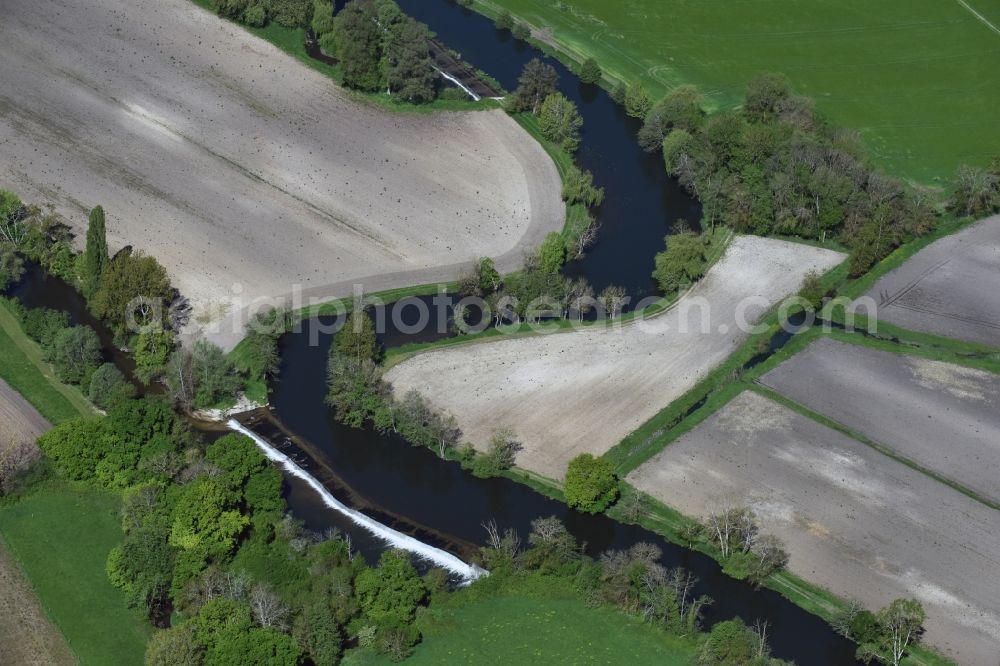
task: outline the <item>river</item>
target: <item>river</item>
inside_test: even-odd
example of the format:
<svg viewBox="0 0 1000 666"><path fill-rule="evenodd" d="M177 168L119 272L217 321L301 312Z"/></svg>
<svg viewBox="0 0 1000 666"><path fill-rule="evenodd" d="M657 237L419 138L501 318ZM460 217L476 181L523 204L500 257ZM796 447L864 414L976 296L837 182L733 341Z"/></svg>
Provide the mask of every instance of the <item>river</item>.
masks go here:
<svg viewBox="0 0 1000 666"><path fill-rule="evenodd" d="M325 403L327 354L332 337L321 320L310 320L299 330L281 338L281 372L272 384L271 407L240 419L321 482L336 499L401 532L467 559L484 539L483 522L494 520L501 529L511 527L526 536L533 518L557 515L594 557L607 549L622 549L644 540L662 548L664 566L684 566L700 579L697 591L716 600L705 615L708 624L738 616L750 622L766 618L774 656L814 665L854 664L854 645L834 632L827 624L770 590L756 591L749 585L727 577L712 558L673 544L641 527L621 524L605 516L581 514L514 481L502 478L478 479L453 462L443 461L426 448L414 447L398 436L342 426ZM699 220L699 206L665 175L660 157L641 152L634 137L640 123L627 117L599 87L583 85L557 61L547 59L560 73L560 90L578 105L586 123L577 161L606 189L605 202L598 212L601 228L598 243L580 260L569 263L566 273L585 276L598 291L609 284L623 285L634 298L655 293L650 276L655 253L663 248L663 237L676 219ZM511 90L524 63L543 54L495 29L490 21L447 0L398 0L405 11L425 23L465 59L493 76ZM108 358L129 372L131 360L114 350L107 330L89 316L79 295L64 283L34 270L11 293L27 305L69 310L76 322L94 326L102 336ZM314 531L332 527L351 534L356 549L372 560L385 544L330 508L307 482L287 474L287 500L294 514ZM406 336L391 325L379 340L386 346L429 340L445 334L430 331ZM218 436L218 429L206 428L208 435Z"/></svg>

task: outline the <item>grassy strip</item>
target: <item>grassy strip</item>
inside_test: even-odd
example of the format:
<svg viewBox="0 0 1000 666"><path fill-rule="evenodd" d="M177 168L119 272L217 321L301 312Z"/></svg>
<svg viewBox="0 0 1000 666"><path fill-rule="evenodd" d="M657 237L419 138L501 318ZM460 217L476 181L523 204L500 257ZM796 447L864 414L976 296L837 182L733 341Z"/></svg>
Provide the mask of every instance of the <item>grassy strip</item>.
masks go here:
<svg viewBox="0 0 1000 666"><path fill-rule="evenodd" d="M111 585L104 570L109 551L122 540L122 534L118 520L119 498L113 494L60 482L51 482L39 487L30 495L15 503L0 507L0 534L24 570L46 613L62 633L82 664L109 665L142 663L150 628L138 615L126 608L124 596Z"/></svg>
<svg viewBox="0 0 1000 666"><path fill-rule="evenodd" d="M440 291L455 292L459 288L456 282L426 284L390 289L363 295L365 301L373 301L390 304L406 298L433 295ZM291 318L293 322L316 317L327 316L334 316L350 312L354 303L354 295L304 307L293 312Z"/></svg>
<svg viewBox="0 0 1000 666"><path fill-rule="evenodd" d="M325 63L310 57L305 48L305 29L284 27L273 21L260 28L229 20L229 22L254 35L267 41L307 66L330 78L339 84L342 78L339 67ZM394 112L427 113L438 111L474 111L500 108L499 102L491 99L484 99L480 101L438 99L425 104L413 104L382 93L366 93L343 88L357 102L373 104ZM216 16L215 8L211 0L190 0L195 4Z"/></svg>
<svg viewBox="0 0 1000 666"><path fill-rule="evenodd" d="M0 302L0 377L29 402L49 421L54 424L82 416L92 416L96 411L78 388L62 384L56 377L50 365L43 359L40 347L24 333L18 321L4 301Z"/></svg>

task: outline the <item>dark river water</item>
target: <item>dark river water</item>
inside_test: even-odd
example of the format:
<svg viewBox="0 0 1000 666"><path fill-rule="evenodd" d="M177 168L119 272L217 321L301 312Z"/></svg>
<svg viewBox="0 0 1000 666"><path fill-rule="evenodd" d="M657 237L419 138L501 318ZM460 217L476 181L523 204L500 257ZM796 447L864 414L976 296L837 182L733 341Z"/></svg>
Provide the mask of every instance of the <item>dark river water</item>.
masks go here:
<svg viewBox="0 0 1000 666"><path fill-rule="evenodd" d="M493 519L502 528L515 528L526 538L532 519L553 515L562 519L591 555L645 541L661 547L665 566L684 566L700 578L699 591L716 600L705 615L708 623L739 616L746 620L767 619L774 656L810 665L854 664L854 645L833 632L822 620L809 614L770 590L759 590L727 577L713 559L670 543L652 532L603 517L581 514L509 479L479 479L426 449L412 446L398 436L345 427L335 421L333 411L325 405L327 356L332 337L327 323L314 319L281 339L281 374L272 382L271 410L261 410L241 420L292 457L340 499L392 527L467 558L485 538L483 523ZM606 188L606 200L598 212L601 224L599 240L584 259L567 265L567 274L585 276L598 291L609 284L623 285L634 298L655 293L650 277L655 253L663 249L663 237L679 217L696 223L700 207L664 174L661 158L644 154L634 140L639 123L629 118L597 87L583 85L557 61L548 60L560 72L560 90L577 104L586 122L577 161L595 174L595 181ZM440 39L470 62L495 77L511 90L525 62L542 54L496 30L490 21L447 0L397 0L406 12L430 26ZM71 312L75 321L93 326L102 335L107 357L128 373L132 362L113 348L109 332L88 314L80 296L66 284L34 270L11 292L27 305L53 307ZM357 548L369 559L375 558L384 545L325 506L306 484L286 474L288 506L311 529L337 528L350 533ZM392 323L379 340L387 347L439 338L449 334L435 331L404 335ZM206 428L207 435L218 436L219 429ZM402 314L416 316L415 308Z"/></svg>

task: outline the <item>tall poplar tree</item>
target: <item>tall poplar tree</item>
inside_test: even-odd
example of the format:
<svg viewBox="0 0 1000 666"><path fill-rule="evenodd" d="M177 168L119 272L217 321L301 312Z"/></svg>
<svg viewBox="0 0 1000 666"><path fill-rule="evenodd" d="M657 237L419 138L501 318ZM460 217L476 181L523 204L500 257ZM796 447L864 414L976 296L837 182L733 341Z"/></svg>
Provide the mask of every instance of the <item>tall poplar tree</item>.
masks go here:
<svg viewBox="0 0 1000 666"><path fill-rule="evenodd" d="M89 299L96 293L102 276L110 261L106 237L106 226L104 212L102 206L97 206L90 213L86 239L86 246L82 261L81 278L84 295Z"/></svg>

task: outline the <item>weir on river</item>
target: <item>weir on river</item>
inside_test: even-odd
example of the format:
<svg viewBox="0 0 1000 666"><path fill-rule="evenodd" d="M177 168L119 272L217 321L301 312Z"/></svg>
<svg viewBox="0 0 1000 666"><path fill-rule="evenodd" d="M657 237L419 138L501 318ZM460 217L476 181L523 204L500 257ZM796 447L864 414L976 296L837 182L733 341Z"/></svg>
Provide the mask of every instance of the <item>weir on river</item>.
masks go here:
<svg viewBox="0 0 1000 666"><path fill-rule="evenodd" d="M469 583L488 573L480 567L465 562L448 552L425 543L382 524L362 513L347 506L338 500L320 482L294 462L291 458L277 449L269 442L244 426L233 418L226 423L229 428L252 439L268 459L279 465L289 474L305 481L322 499L329 508L347 517L355 524L381 539L389 546L407 551L460 577L463 583Z"/></svg>

